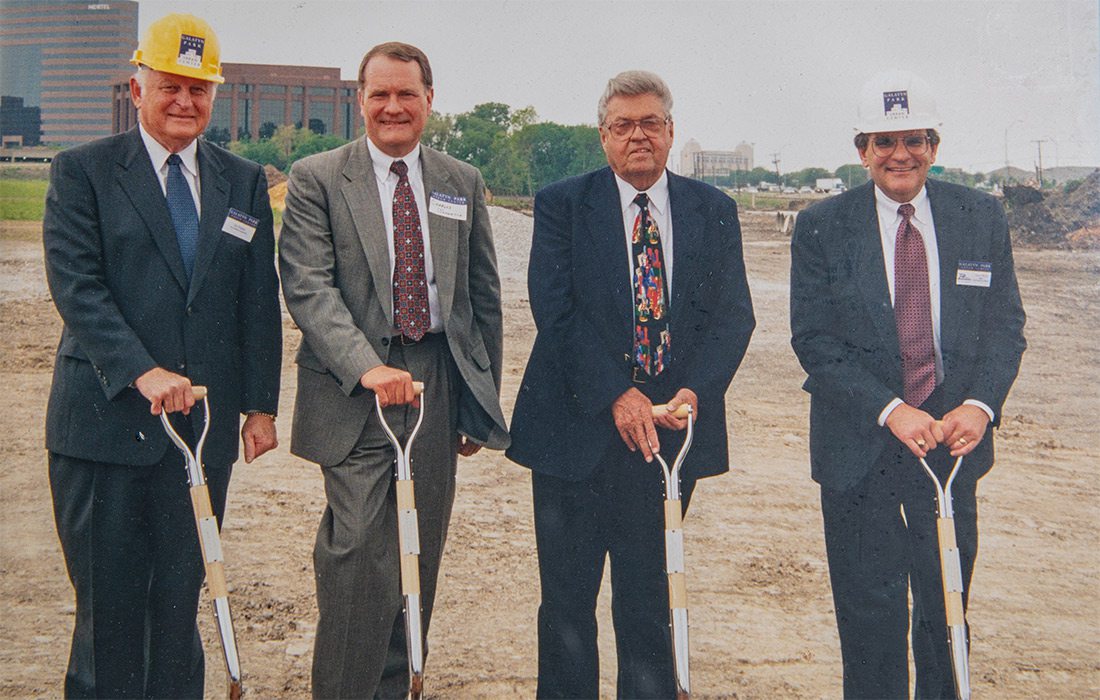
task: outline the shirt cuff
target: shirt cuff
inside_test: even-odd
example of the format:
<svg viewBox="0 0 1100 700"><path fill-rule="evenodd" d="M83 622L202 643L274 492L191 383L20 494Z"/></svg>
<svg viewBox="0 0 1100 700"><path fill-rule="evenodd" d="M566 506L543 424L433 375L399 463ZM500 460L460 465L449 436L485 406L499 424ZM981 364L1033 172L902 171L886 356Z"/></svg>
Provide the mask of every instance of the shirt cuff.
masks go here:
<svg viewBox="0 0 1100 700"><path fill-rule="evenodd" d="M967 399L962 403L965 405L970 405L975 406L983 410L988 416L991 423L995 420L995 416L994 412L987 404L975 399Z"/></svg>
<svg viewBox="0 0 1100 700"><path fill-rule="evenodd" d="M884 426L889 415L898 406L905 402L900 398L895 398L889 403L888 403L880 413L877 422L880 427Z"/></svg>

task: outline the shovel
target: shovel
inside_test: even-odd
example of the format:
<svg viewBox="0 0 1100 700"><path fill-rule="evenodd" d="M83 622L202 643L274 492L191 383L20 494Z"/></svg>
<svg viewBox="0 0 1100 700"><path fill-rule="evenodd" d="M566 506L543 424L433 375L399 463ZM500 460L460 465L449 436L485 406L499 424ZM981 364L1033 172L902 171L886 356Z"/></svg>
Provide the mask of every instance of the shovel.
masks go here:
<svg viewBox="0 0 1100 700"><path fill-rule="evenodd" d="M196 401L201 400L203 408L203 429L193 452L172 426L165 411L160 412L160 419L169 437L183 454L187 471L193 510L204 563L208 591L213 600L213 607L228 677L228 697L232 700L237 700L242 696L241 670L233 623L229 604L219 529L213 510L202 464L202 451L209 428L210 412L206 386L192 386L192 392Z"/></svg>
<svg viewBox="0 0 1100 700"><path fill-rule="evenodd" d="M681 494L680 489L680 469L692 443L694 416L690 404L683 404L671 413L676 417L687 420L687 431L683 444L670 469L660 453L653 453L663 469L665 488L664 513L666 567L675 677L677 688L676 700L685 700L690 697L688 620ZM665 405L654 405L652 409L654 417L670 413Z"/></svg>
<svg viewBox="0 0 1100 700"><path fill-rule="evenodd" d="M968 650L965 615L962 596L963 592L962 570L953 516L951 488L963 461L963 456L958 456L944 486L940 481L925 459L920 457L920 463L935 485L937 500L937 529L943 588L954 684L958 700L969 700L971 696L969 675Z"/></svg>
<svg viewBox="0 0 1100 700"><path fill-rule="evenodd" d="M413 481L410 463L411 448L422 423L424 411L423 382L413 382L414 391L419 397L419 409L416 422L403 447L387 422L376 394L376 411L381 425L395 452L395 481L397 506L401 588L404 601L404 616L409 673L408 700L420 700L423 692L423 674L424 654L419 569L419 542L418 519L415 503Z"/></svg>

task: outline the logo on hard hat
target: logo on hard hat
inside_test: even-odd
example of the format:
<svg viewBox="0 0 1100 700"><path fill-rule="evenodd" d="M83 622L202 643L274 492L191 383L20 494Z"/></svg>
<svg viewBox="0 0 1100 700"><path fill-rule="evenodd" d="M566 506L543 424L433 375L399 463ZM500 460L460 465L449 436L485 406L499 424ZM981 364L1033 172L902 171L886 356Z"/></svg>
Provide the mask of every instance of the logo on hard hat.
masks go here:
<svg viewBox="0 0 1100 700"><path fill-rule="evenodd" d="M884 115L886 119L901 119L909 116L908 91L904 90L890 91L883 93L884 111Z"/></svg>
<svg viewBox="0 0 1100 700"><path fill-rule="evenodd" d="M181 33L179 53L177 57L177 64L194 68L201 68L205 42L204 38Z"/></svg>

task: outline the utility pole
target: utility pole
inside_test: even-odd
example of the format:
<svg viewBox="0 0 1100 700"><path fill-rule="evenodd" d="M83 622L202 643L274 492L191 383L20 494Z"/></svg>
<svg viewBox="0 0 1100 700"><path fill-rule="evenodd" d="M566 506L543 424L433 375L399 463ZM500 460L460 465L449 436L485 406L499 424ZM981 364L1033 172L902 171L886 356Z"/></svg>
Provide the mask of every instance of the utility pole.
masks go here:
<svg viewBox="0 0 1100 700"><path fill-rule="evenodd" d="M1037 175L1040 189L1043 187L1043 176L1042 155L1042 151L1041 147L1043 143L1047 142L1047 139L1041 139L1031 141L1037 145L1038 157Z"/></svg>
<svg viewBox="0 0 1100 700"><path fill-rule="evenodd" d="M779 157L780 153L777 152L770 154L772 157L772 163L774 164L778 182L778 183L782 188L782 179L779 167L780 161Z"/></svg>

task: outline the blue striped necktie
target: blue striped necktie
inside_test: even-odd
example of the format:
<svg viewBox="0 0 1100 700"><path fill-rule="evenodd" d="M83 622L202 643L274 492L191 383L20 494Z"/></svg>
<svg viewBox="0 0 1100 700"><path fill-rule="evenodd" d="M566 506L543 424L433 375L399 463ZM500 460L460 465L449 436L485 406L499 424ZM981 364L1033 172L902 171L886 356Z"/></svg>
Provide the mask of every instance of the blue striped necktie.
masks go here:
<svg viewBox="0 0 1100 700"><path fill-rule="evenodd" d="M191 190L181 168L181 159L179 155L172 153L167 160L169 166L166 187L167 203L176 233L179 246L188 280L191 276L196 255L199 227L199 218Z"/></svg>

